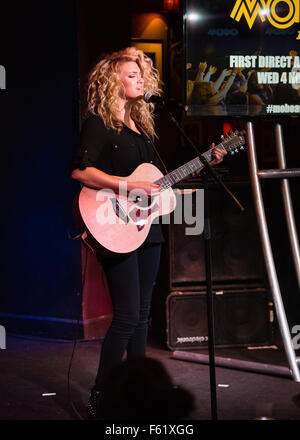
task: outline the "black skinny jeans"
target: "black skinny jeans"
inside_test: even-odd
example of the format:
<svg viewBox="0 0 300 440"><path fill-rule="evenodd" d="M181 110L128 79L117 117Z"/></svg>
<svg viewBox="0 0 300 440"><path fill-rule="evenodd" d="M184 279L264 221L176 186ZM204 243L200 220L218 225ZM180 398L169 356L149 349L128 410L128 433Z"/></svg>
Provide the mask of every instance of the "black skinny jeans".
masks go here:
<svg viewBox="0 0 300 440"><path fill-rule="evenodd" d="M142 245L139 249L128 255L117 260L101 260L107 279L113 307L113 319L110 327L104 339L102 346L98 371L94 387L98 390L102 390L104 385L112 370L118 363L122 362L123 356L127 349L127 358L145 356L147 343L148 323L152 295L152 291L159 267L161 248L161 244L149 244Z"/></svg>

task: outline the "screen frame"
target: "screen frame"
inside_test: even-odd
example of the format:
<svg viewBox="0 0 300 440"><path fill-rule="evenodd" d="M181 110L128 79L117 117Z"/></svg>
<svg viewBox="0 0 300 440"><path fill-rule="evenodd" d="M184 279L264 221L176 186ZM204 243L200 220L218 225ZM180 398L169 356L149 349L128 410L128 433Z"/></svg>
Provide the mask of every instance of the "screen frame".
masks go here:
<svg viewBox="0 0 300 440"><path fill-rule="evenodd" d="M271 114L243 115L235 115L231 114L223 115L220 114L214 115L209 114L193 115L188 114L188 110L189 105L187 102L187 81L188 79L186 66L187 64L187 4L189 0L183 0L183 8L182 6L183 14L182 19L183 39L183 61L182 65L183 73L182 96L183 98L182 100L184 108L183 115L184 120L188 121L192 121L206 119L233 120L243 120L247 121L264 120L273 120L276 122L280 122L285 120L296 119L300 119L300 113L296 114L286 113Z"/></svg>

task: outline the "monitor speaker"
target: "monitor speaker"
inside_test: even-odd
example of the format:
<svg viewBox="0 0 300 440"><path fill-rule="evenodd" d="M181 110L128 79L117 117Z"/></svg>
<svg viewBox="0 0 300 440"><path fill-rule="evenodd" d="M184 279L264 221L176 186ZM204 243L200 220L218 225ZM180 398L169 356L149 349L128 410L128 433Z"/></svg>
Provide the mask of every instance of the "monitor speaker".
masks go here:
<svg viewBox="0 0 300 440"><path fill-rule="evenodd" d="M219 294L213 293L214 315L214 325L215 345L221 347L239 346L268 345L272 344L273 310L273 304L269 300L267 291L263 289L255 289L253 290L243 290L229 291ZM203 348L208 347L207 304L207 297L205 293L189 292L171 292L166 300L167 345L172 350Z"/></svg>
<svg viewBox="0 0 300 440"><path fill-rule="evenodd" d="M212 280L220 285L256 283L260 286L263 285L264 271L264 265L251 188L249 182L236 182L227 184L228 188L233 192L245 208L245 212L240 211L230 198L218 187L212 184L208 189L210 210L212 266ZM169 288L173 290L188 283L199 284L205 284L205 265L203 233L199 235L186 235L187 226L184 221L179 224L171 220L169 228ZM182 213L182 219L186 218ZM197 200L193 200L194 205ZM181 208L184 209L184 203Z"/></svg>

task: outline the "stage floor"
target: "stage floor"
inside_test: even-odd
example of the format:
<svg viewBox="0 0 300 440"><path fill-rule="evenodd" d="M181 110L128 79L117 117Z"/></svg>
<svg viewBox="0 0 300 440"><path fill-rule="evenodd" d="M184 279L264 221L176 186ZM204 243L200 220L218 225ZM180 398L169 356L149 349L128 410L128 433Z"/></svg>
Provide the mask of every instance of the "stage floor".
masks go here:
<svg viewBox="0 0 300 440"><path fill-rule="evenodd" d="M70 385L72 408L68 398L68 371L74 344L73 341L65 341L41 339L17 335L7 336L6 349L0 350L1 360L1 385L0 420L84 420L86 416L85 408L97 368L101 341L77 341L71 368ZM300 420L300 384L289 378L244 371L228 368L216 367L217 395L217 410L218 420L252 420L260 416L270 416L277 420ZM196 397L196 409L189 417L193 420L211 420L211 414L209 369L208 365L192 362L177 360L172 357L173 353L150 336L148 346L148 356L161 360L171 375L175 384L183 386L190 390ZM254 362L272 363L278 365L287 365L284 355L280 349L254 349L240 348L222 349L216 348L216 356L236 358ZM199 350L198 353L205 354L206 350Z"/></svg>

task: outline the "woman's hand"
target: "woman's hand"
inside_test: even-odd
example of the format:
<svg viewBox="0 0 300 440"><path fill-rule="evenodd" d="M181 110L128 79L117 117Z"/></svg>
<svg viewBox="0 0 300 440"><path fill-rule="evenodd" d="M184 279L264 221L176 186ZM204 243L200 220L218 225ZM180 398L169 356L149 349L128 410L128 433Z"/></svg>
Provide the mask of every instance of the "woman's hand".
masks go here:
<svg viewBox="0 0 300 440"><path fill-rule="evenodd" d="M214 159L208 164L212 166L218 164L222 162L223 158L227 153L228 152L224 149L219 148L215 148L215 144L213 142L210 147L210 149L214 148L214 150L212 153L212 154L214 157ZM196 176L200 173L203 168L201 168L193 173L192 172L192 176Z"/></svg>
<svg viewBox="0 0 300 440"><path fill-rule="evenodd" d="M212 153L212 154L214 157L214 158L210 163L212 166L220 163L223 161L223 157L227 154L227 151L226 150L222 148L214 148L215 144L212 144L210 148L213 148L215 149L214 150Z"/></svg>
<svg viewBox="0 0 300 440"><path fill-rule="evenodd" d="M127 181L128 191L129 195L133 198L140 197L145 197L145 195L153 197L159 194L161 189L161 185L158 185L154 183L147 181Z"/></svg>

